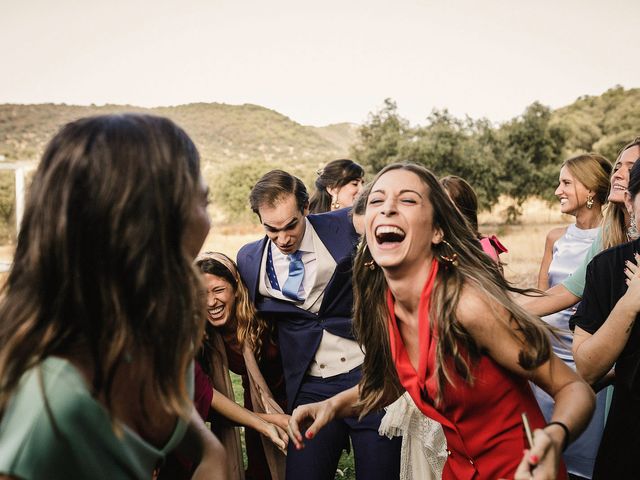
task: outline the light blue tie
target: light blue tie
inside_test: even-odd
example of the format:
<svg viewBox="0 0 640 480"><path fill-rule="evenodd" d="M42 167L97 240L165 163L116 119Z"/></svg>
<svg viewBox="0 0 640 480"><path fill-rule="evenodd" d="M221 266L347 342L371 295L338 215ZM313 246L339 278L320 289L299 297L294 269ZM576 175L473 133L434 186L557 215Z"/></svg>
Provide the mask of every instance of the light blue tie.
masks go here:
<svg viewBox="0 0 640 480"><path fill-rule="evenodd" d="M283 295L293 300L301 301L304 299L300 297L299 298L298 293L304 277L304 264L301 258L303 253L299 250L288 256L289 262L289 275L282 289Z"/></svg>

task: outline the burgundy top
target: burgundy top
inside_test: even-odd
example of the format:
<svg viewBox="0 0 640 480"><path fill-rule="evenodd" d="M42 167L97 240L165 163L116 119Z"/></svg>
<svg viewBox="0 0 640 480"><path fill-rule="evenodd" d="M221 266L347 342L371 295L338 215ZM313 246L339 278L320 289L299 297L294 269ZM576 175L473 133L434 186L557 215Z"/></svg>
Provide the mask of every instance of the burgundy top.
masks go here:
<svg viewBox="0 0 640 480"><path fill-rule="evenodd" d="M457 380L455 386L447 385L442 395L443 403L435 407L434 402L438 388L434 370L437 341L437 333L430 330L429 313L431 294L438 269L438 262L434 259L429 277L422 291L419 306L419 336L420 354L418 372L413 368L399 332L394 310L394 298L388 291L389 331L392 357L401 383L423 414L441 423L446 437L449 456L444 468L442 479L484 479L513 478L516 469L522 458L526 442L520 413L526 412L532 429L543 428L545 422L527 381L499 365L487 355L482 355L477 363L471 365L471 372L474 380L473 387L458 377L452 365L448 369ZM565 478L562 470L558 478Z"/></svg>

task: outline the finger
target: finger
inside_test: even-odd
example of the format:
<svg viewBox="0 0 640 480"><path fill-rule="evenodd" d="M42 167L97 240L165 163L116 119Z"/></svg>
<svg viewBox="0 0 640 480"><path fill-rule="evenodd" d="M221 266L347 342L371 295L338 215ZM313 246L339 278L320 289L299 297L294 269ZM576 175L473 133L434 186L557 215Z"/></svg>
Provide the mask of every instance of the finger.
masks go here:
<svg viewBox="0 0 640 480"><path fill-rule="evenodd" d="M295 448L299 450L304 447L303 442L302 436L299 429L299 426L295 418L293 415L288 424L287 429L288 434L290 439L293 441Z"/></svg>
<svg viewBox="0 0 640 480"><path fill-rule="evenodd" d="M305 432L305 438L310 440L314 438L319 431L327 424L329 420L326 416L321 414L316 417L311 425L307 429Z"/></svg>
<svg viewBox="0 0 640 480"><path fill-rule="evenodd" d="M629 269L628 267L624 269L624 273L627 280L631 280L634 276L634 272L632 272L630 268Z"/></svg>
<svg viewBox="0 0 640 480"><path fill-rule="evenodd" d="M542 459L544 458L552 444L551 438L544 430L540 429L536 429L534 432L534 443L528 454L528 460L529 464L534 466L539 464Z"/></svg>
<svg viewBox="0 0 640 480"><path fill-rule="evenodd" d="M532 477L531 469L531 465L528 459L529 454L529 450L524 450L523 457L517 468L514 476L514 480L530 480Z"/></svg>
<svg viewBox="0 0 640 480"><path fill-rule="evenodd" d="M288 434L280 428L279 427L275 427L278 435L280 439L284 442L285 442L285 445L288 444L289 438Z"/></svg>
<svg viewBox="0 0 640 480"><path fill-rule="evenodd" d="M272 442L281 450L285 450L286 448L286 444L279 436L275 435L272 438Z"/></svg>

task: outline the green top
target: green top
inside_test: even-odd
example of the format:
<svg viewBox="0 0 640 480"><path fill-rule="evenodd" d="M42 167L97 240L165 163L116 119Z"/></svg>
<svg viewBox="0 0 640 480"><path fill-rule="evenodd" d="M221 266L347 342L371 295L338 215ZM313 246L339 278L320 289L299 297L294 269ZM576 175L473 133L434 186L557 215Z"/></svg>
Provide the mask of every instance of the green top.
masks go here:
<svg viewBox="0 0 640 480"><path fill-rule="evenodd" d="M579 267L561 283L567 290L577 297L582 298L586 280L586 270L589 263L596 255L602 251L602 228L600 228L595 239L591 245L584 258L583 261Z"/></svg>
<svg viewBox="0 0 640 480"><path fill-rule="evenodd" d="M166 454L175 448L185 434L187 424L182 420L178 420L175 430L164 448L158 450L122 423L122 433L115 434L110 414L103 405L93 398L80 372L68 361L58 357L49 357L40 364L25 373L0 423L0 472L27 480L34 479L152 479L153 468L161 464ZM193 391L193 375L191 370L188 375L190 392Z"/></svg>

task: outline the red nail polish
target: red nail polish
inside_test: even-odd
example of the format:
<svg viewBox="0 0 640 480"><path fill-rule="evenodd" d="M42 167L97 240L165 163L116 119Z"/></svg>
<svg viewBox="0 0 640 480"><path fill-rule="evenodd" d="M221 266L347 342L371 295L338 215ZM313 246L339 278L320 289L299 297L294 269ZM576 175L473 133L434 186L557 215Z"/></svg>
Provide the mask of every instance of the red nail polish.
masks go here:
<svg viewBox="0 0 640 480"><path fill-rule="evenodd" d="M539 460L538 456L536 455L531 455L530 457L530 461L535 464L537 464Z"/></svg>
<svg viewBox="0 0 640 480"><path fill-rule="evenodd" d="M310 431L307 431L306 434L307 439L312 439L314 437L314 433Z"/></svg>

